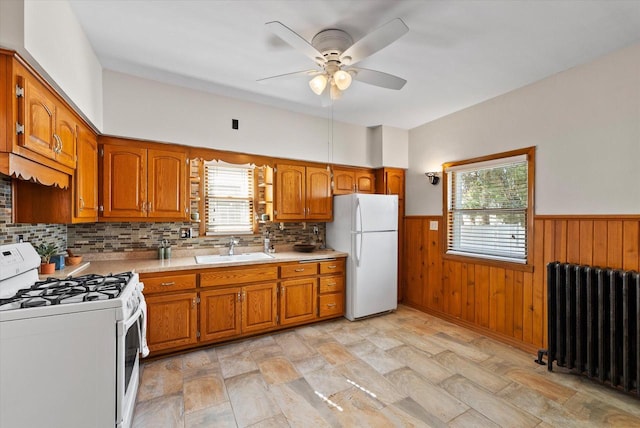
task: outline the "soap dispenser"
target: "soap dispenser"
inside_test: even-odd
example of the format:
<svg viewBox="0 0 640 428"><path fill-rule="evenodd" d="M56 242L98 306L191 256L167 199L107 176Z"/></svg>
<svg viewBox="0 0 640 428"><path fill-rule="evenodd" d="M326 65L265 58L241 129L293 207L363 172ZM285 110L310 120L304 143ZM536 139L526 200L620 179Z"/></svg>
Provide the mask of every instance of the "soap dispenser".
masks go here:
<svg viewBox="0 0 640 428"><path fill-rule="evenodd" d="M263 248L264 253L269 253L270 245L270 233L269 229L267 229L265 230L264 239L264 250Z"/></svg>

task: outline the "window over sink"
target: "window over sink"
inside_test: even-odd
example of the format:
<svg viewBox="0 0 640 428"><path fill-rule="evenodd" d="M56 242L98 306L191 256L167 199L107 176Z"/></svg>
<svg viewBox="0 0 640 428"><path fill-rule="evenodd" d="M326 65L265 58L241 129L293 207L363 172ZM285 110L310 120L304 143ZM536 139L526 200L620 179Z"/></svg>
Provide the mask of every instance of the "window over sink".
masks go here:
<svg viewBox="0 0 640 428"><path fill-rule="evenodd" d="M208 161L204 163L205 221L207 235L252 234L254 225L254 164L238 165L230 164L220 161Z"/></svg>

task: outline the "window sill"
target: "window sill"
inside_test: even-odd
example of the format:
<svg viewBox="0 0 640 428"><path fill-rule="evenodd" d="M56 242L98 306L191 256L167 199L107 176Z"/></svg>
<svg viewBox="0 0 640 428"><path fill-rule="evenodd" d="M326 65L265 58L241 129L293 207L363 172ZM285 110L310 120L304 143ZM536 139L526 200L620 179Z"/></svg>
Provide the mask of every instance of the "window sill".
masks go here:
<svg viewBox="0 0 640 428"><path fill-rule="evenodd" d="M442 255L443 260L458 261L456 262L475 264L514 270L514 271L533 272L535 267L529 263L525 264L512 262L475 257L452 254L445 254Z"/></svg>

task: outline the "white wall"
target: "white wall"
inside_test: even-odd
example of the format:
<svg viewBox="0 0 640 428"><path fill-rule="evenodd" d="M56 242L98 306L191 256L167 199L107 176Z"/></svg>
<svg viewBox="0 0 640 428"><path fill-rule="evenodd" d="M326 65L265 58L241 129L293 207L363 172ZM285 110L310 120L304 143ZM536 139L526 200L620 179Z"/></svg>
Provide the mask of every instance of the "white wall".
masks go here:
<svg viewBox="0 0 640 428"><path fill-rule="evenodd" d="M404 168L408 168L408 150L409 134L408 130L387 126L382 126L383 142L382 164L377 166Z"/></svg>
<svg viewBox="0 0 640 428"><path fill-rule="evenodd" d="M45 77L49 76L70 102L75 105L96 128L102 129L103 122L102 111L102 67L73 12L69 3L65 0L24 0L24 48L37 63L36 68L41 72L46 70ZM27 58L32 66L33 61Z"/></svg>
<svg viewBox="0 0 640 428"><path fill-rule="evenodd" d="M68 2L57 0L40 1L34 0L0 0L0 46L16 51L33 67L70 103L90 122L98 129L102 129L102 68L89 43Z"/></svg>
<svg viewBox="0 0 640 428"><path fill-rule="evenodd" d="M382 125L368 128L368 138L371 150L369 163L374 167L387 167L408 168L408 145L409 137L408 130Z"/></svg>
<svg viewBox="0 0 640 428"><path fill-rule="evenodd" d="M410 130L406 209L407 215L442 215L442 185L430 186L423 172L440 170L443 162L460 160L530 146L536 146L535 214L640 214L640 43L589 63L555 75L530 85Z"/></svg>
<svg viewBox="0 0 640 428"><path fill-rule="evenodd" d="M365 127L338 122L257 104L165 84L112 71L105 70L103 74L104 109L104 133L109 134L195 146L313 161L368 166L369 150ZM239 130L233 130L231 126L232 119L239 119Z"/></svg>
<svg viewBox="0 0 640 428"><path fill-rule="evenodd" d="M2 0L0 3L0 46L14 50L18 50L24 48L24 9L22 0Z"/></svg>

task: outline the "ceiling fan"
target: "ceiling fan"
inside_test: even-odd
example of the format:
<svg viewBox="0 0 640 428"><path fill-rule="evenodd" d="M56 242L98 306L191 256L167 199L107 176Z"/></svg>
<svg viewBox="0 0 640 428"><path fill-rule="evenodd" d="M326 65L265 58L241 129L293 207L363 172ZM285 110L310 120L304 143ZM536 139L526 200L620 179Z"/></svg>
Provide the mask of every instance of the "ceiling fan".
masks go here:
<svg viewBox="0 0 640 428"><path fill-rule="evenodd" d="M280 38L315 62L319 68L290 73L259 79L259 83L273 80L300 77L312 77L309 82L310 89L319 96L325 93L325 89L329 87L329 95L332 100L339 99L343 91L349 87L353 79L369 84L390 89L399 90L405 85L406 80L396 76L382 72L353 66L360 61L384 48L398 39L410 30L400 18L396 18L373 31L354 43L352 38L347 32L337 29L325 29L316 34L310 43L298 34L280 22L274 21L265 24L268 29Z"/></svg>

